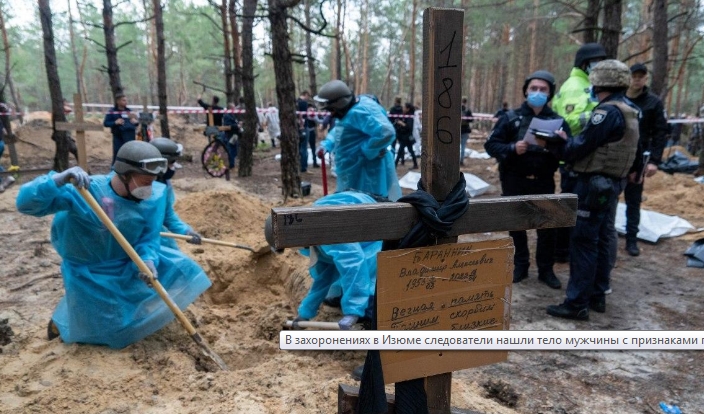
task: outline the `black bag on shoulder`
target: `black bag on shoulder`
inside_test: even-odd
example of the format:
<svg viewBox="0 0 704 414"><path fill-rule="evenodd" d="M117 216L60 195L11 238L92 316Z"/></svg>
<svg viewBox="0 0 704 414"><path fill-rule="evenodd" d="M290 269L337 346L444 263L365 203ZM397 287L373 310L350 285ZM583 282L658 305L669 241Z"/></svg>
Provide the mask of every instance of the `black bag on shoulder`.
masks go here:
<svg viewBox="0 0 704 414"><path fill-rule="evenodd" d="M590 211L602 211L608 209L614 193L613 185L611 179L601 175L594 175L589 180L589 190L585 201Z"/></svg>

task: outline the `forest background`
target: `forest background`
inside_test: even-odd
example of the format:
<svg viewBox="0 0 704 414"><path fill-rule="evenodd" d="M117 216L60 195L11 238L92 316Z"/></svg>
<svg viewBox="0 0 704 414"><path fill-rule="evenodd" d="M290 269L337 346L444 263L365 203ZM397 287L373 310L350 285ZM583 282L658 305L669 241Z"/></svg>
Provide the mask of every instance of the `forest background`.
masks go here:
<svg viewBox="0 0 704 414"><path fill-rule="evenodd" d="M306 0L289 2L297 5L289 10L288 30L293 58L293 78L297 91L307 89L315 93L319 85L337 77L346 81L359 93L374 93L388 107L395 95L412 102L420 102L422 58L422 10L427 7L452 7L465 9L465 49L463 91L473 111L493 113L504 100L515 106L522 101L521 87L526 74L542 68L554 73L559 84L566 79L572 66L575 52L588 36L602 43L613 29L618 33L617 58L630 64L642 61L653 69L653 40L657 0L594 1L544 0L456 0L434 1L408 0ZM234 32L242 33L242 1L228 0L170 0L162 2L168 105L193 105L201 88L194 80L230 94L229 100L241 96L241 89L228 91L226 77L236 77L241 68L241 45L224 45L223 26L229 34L228 43L240 41L241 35L233 36L232 23L238 24ZM106 67L105 38L102 27L104 6L111 1L51 0L58 72L67 99L80 89L84 102L113 103ZM666 80L660 93L665 97L668 113L695 113L704 100L703 27L704 14L699 0L665 1L667 30ZM49 110L50 97L43 55L42 34L36 2L29 0L0 1L10 58L0 54L2 73L10 70L17 101L21 109ZM124 90L132 104L157 103L156 77L157 63L153 1L147 0L112 1L118 57ZM255 95L257 107L276 100L270 25L266 1L259 1L253 32ZM324 18L328 25L319 34L307 32L296 20L316 30L322 26ZM242 88L235 80L230 88ZM227 16L234 9L234 21Z"/></svg>
<svg viewBox="0 0 704 414"><path fill-rule="evenodd" d="M300 194L295 99L305 89L316 95L318 86L332 79L343 79L357 93L375 94L387 108L395 96L420 105L422 86L422 13L427 6L465 9L462 92L474 113L493 113L504 101L513 107L521 103L524 78L537 69L553 71L559 84L568 77L579 45L589 42L601 42L609 55L631 64L639 61L651 67L651 89L665 100L668 114L695 113L704 100L702 8L699 0L446 0L436 1L406 0L107 0L0 0L0 28L3 39L0 70L0 101L8 102L21 111L52 110L52 124L65 121L62 100L80 92L83 103L113 104L115 95L124 93L132 105L159 104L160 135L169 137L167 106L195 106L197 97L207 87L206 101L213 92L228 102L244 101L244 133L240 140L238 177L252 176L252 153L257 144L255 110L271 101L280 108L282 189L283 199ZM52 137L57 146L53 169L59 171L68 167L69 133L54 130ZM10 143L13 135L8 118L0 116L9 133Z"/></svg>

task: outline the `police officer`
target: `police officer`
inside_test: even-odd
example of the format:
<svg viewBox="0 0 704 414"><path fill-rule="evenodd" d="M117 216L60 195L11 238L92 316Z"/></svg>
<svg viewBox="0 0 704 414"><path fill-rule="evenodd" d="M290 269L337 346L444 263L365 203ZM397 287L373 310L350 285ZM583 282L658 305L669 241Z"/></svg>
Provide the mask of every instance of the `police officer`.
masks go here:
<svg viewBox="0 0 704 414"><path fill-rule="evenodd" d="M605 49L599 43L586 43L580 47L576 53L574 63L568 78L562 85L552 104L554 111L564 118L569 125L571 133L575 136L579 135L585 126L598 102L591 99L590 94L591 85L588 78L591 69L599 62L607 58ZM561 228L557 230L555 256L557 262L566 263L569 259L569 241L571 228ZM566 186L568 173L561 165L561 193L573 192Z"/></svg>
<svg viewBox="0 0 704 414"><path fill-rule="evenodd" d="M606 308L605 293L607 289L613 261L613 225L618 197L625 185L627 175L641 169L642 160L636 156L639 152L639 134L638 130L639 110L624 96L630 82L629 68L618 60L604 60L591 70L589 79L593 86L592 91L599 103L582 133L572 138L567 138L564 154L569 169L574 173L570 175L570 185L578 196L577 220L570 239L570 277L566 292L566 299L562 304L547 306L547 314L558 317L579 320L589 320L589 309L603 314Z"/></svg>
<svg viewBox="0 0 704 414"><path fill-rule="evenodd" d="M526 101L518 108L500 116L485 145L486 152L499 161L500 178L502 186L502 195L509 196L536 194L555 194L554 174L557 169L565 141L560 139L548 141L532 134L529 127L534 118L550 120L562 120L562 128L568 135L569 125L547 105L555 94L555 82L552 74L540 69L527 77L523 86L523 91ZM538 229L536 260L538 268L538 280L557 290L561 287L561 282L553 273L555 233L555 229ZM530 258L526 231L509 231L515 246L513 283L517 283L528 277ZM552 135L556 131L545 131Z"/></svg>
<svg viewBox="0 0 704 414"><path fill-rule="evenodd" d="M626 252L632 256L638 256L640 251L637 245L637 236L640 219L640 206L642 201L643 185L642 177L651 177L657 172L667 140L668 126L663 104L660 98L649 90L646 84L648 76L647 67L641 63L637 63L630 67L631 77L631 82L626 95L641 110L641 117L639 126L641 150L649 152L649 159L642 176L635 177L628 182L624 191L624 196L626 204Z"/></svg>

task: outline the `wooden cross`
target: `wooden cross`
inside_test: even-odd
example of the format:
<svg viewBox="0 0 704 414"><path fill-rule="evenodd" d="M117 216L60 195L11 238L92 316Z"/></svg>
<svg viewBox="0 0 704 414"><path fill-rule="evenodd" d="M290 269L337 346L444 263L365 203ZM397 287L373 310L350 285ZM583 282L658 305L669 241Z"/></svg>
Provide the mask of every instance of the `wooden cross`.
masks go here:
<svg viewBox="0 0 704 414"><path fill-rule="evenodd" d="M55 126L57 131L76 131L76 139L78 158L78 164L84 171L88 171L87 160L87 155L85 139L85 131L103 131L103 126L84 122L81 95L77 93L78 94L74 94L74 105L75 121L74 123L64 122L57 122Z"/></svg>
<svg viewBox="0 0 704 414"><path fill-rule="evenodd" d="M424 11L423 68L423 93L421 179L427 192L439 201L443 201L459 179L459 151L460 147L462 54L464 14L463 10L430 8ZM397 240L403 238L420 218L415 208L406 203L381 203L368 205L272 208L272 225L267 236L275 249L305 246L378 240ZM457 242L457 236L463 234L574 226L576 219L577 197L572 194L554 194L473 200L469 203L467 212L453 225L448 238L438 240L438 244ZM424 378L430 413L450 413L451 372ZM345 413L354 408L354 389L340 387L339 412Z"/></svg>
<svg viewBox="0 0 704 414"><path fill-rule="evenodd" d="M196 131L204 131L207 127L208 126L214 126L213 110L211 106L207 110L207 115L208 121L207 126L198 126L193 129ZM229 131L232 129L231 126L217 126L218 131Z"/></svg>

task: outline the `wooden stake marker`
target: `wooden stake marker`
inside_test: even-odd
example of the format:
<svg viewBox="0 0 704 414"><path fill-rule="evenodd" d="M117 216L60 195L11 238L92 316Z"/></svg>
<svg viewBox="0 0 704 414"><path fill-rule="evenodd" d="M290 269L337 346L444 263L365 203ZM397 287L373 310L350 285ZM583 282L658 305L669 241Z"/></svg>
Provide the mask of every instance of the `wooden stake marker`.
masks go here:
<svg viewBox="0 0 704 414"><path fill-rule="evenodd" d="M87 160L87 156L85 136L85 131L103 131L104 127L103 126L84 122L82 102L80 94L74 94L74 105L75 121L74 123L64 122L56 122L55 127L57 131L76 131L76 139L78 158L78 164L84 171L88 171Z"/></svg>

